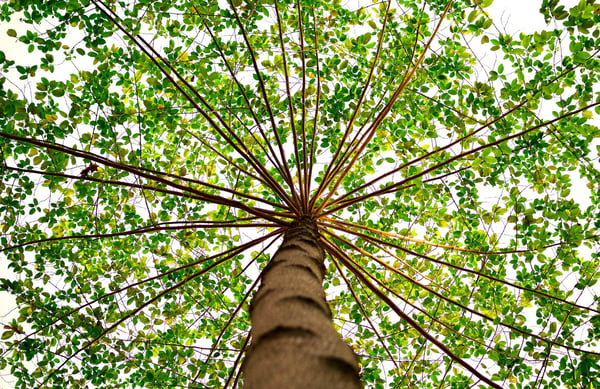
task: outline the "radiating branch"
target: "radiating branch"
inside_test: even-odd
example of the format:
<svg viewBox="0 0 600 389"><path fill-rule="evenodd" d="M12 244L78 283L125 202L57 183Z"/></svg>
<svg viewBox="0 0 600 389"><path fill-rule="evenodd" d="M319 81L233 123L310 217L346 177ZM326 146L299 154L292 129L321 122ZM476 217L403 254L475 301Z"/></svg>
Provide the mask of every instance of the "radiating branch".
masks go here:
<svg viewBox="0 0 600 389"><path fill-rule="evenodd" d="M283 166L286 161L280 161L272 146L270 141L266 134L258 117L243 86L240 82L226 56L217 38L208 25L209 24L204 23L204 27L208 32L212 40L216 47L219 54L242 96L247 107L269 151L267 152L261 142L257 142L267 157L279 172L282 177L287 176ZM256 141L255 135L249 129L248 131ZM200 12L194 7L193 7L195 12Z"/></svg>
<svg viewBox="0 0 600 389"><path fill-rule="evenodd" d="M549 294L542 291L515 284L505 280L483 273L479 271L463 267L413 251L401 245L368 235L354 230L341 228L332 223L331 227L354 235L365 240L378 243L382 245L386 245L400 250L410 255L430 261L453 269L472 274L518 289L528 292L541 297L545 297L562 303L588 311L600 313L600 311L595 309L590 306L583 306ZM494 252L493 254L497 255L528 252L529 250L522 251L518 250L510 252ZM547 246L549 247L555 244ZM486 253L491 255L492 253Z"/></svg>
<svg viewBox="0 0 600 389"><path fill-rule="evenodd" d="M266 169L258 159L246 146L240 137L235 133L221 116L193 86L140 35L134 35L121 24L118 16L103 0L92 0L92 3L120 30L151 60L170 82L194 107L209 123L214 130L230 145L251 164L264 179L269 183L269 187L275 191L280 191L281 187L271 176ZM223 128L220 127L209 114L210 111L221 124ZM208 110L208 112L199 105L193 96L195 96ZM187 92L180 84L180 83L186 86Z"/></svg>
<svg viewBox="0 0 600 389"><path fill-rule="evenodd" d="M306 69L306 61L305 56L303 16L300 0L296 0L296 8L298 16L299 40L302 76L301 99L301 105L302 109L301 116L301 126L302 148L302 166L300 166L300 160L297 161L299 171L302 167L302 174L304 181L300 183L302 203L301 201L303 215L309 215L309 199L310 197L308 171L308 161L307 157L308 153L307 144L306 121L307 116L306 105L306 82L307 78ZM317 71L317 77L320 77L319 73Z"/></svg>
<svg viewBox="0 0 600 389"><path fill-rule="evenodd" d="M306 189L309 200L309 210L312 210L313 199L310 198L313 173L313 168L315 164L316 136L318 128L318 122L320 107L320 100L322 91L321 88L319 47L319 37L317 25L317 21L314 9L312 9L314 35L313 40L315 57L316 81L317 85L316 88L315 107L313 121L313 127L311 136L310 147L309 168Z"/></svg>
<svg viewBox="0 0 600 389"><path fill-rule="evenodd" d="M390 360L394 365L399 372L400 369L397 360L393 356L386 343L383 339L381 335L372 321L368 312L356 294L353 287L348 279L343 272L339 265L337 261L333 261L336 268L338 272L343 279L355 302L359 308L363 316L368 322L371 329L384 349Z"/></svg>
<svg viewBox="0 0 600 389"><path fill-rule="evenodd" d="M223 389L227 389L236 371L236 368L239 364L243 355L244 355L250 339L250 333L246 337L244 342L238 353L230 374L223 388ZM236 388L241 373L241 369L238 369L232 387Z"/></svg>
<svg viewBox="0 0 600 389"><path fill-rule="evenodd" d="M347 232L353 233L357 230L365 230L378 235L395 238L401 240L414 243L426 245L432 247L449 249L455 251L484 255L501 255L517 253L523 253L533 251L522 249L523 250L505 249L494 251L484 251L468 249L456 246L437 243L414 238L407 236L380 230L374 228L340 220L324 217L320 219L341 226L351 227L348 229L341 229Z"/></svg>
<svg viewBox="0 0 600 389"><path fill-rule="evenodd" d="M231 9L233 10L236 22L242 34L246 47L249 51L255 74L257 76L259 83L259 87L268 112L271 125L276 140L280 155L285 171L284 178L293 194L295 191L292 176L286 162L287 160L286 155L283 149L283 143L279 135L277 127L275 123L273 111L270 102L265 86L265 83L261 73L258 67L257 56L250 42L245 28L239 16L237 8L232 0L228 0Z"/></svg>
<svg viewBox="0 0 600 389"><path fill-rule="evenodd" d="M190 193L174 191L149 185L139 184L121 181L98 178L85 174L85 170L79 175L75 175L56 172L51 172L33 169L27 169L4 165L0 165L0 169L5 169L22 172L28 174L34 174L46 176L50 176L76 180L81 181L86 181L145 190L174 195L178 197L201 200L201 197ZM267 204L275 208L281 208L286 209L284 205L277 203L255 196L251 195L232 189L216 185L171 174L157 172L150 169L144 169L138 168L143 171L151 171L160 176L165 176L198 185L232 194L232 195L250 200ZM290 217L294 216L290 213L283 213L276 211L279 216Z"/></svg>
<svg viewBox="0 0 600 389"><path fill-rule="evenodd" d="M242 253L250 248L259 244L271 238L278 238L284 231L282 227L264 236L225 251L172 269L162 273L127 285L112 291L72 309L39 328L35 331L25 336L21 341L31 337L60 321L62 321L80 310L109 297L116 295L133 287L149 282L160 279L176 272L197 266L203 263L223 257L219 261L214 264L219 264ZM5 353L11 350L7 349Z"/></svg>
<svg viewBox="0 0 600 389"><path fill-rule="evenodd" d="M406 322L423 336L427 340L436 346L450 358L458 363L471 373L487 384L497 389L502 389L502 387L488 378L464 360L455 354L438 339L426 331L408 315L401 310L389 297L379 290L353 265L345 253L330 241L326 240L322 243L333 259L340 262L354 274L360 281L364 285L376 296L392 309L400 318Z"/></svg>
<svg viewBox="0 0 600 389"><path fill-rule="evenodd" d="M339 145L331 159L331 163L327 167L322 180L310 202L311 209L315 203L321 196L333 178L340 170L346 157L346 153L351 152L351 147L355 139L350 143L341 155L341 160L338 164L336 162L345 143L351 132L361 106L365 98L379 60L386 28L389 16L389 12L391 5L391 0L388 0L382 25L379 35L375 55L372 61L367 78L364 84L359 98L354 109L341 139Z"/></svg>
<svg viewBox="0 0 600 389"><path fill-rule="evenodd" d="M31 138L28 138L2 132L0 132L0 136L17 141L31 144L48 149L56 150L76 157L85 158L95 162L134 174L184 191L193 193L200 199L206 201L228 206L246 211L247 213L255 215L278 224L288 224L277 218L277 211L260 209L261 208L251 207L238 201L200 191L194 188L176 183L146 172L142 171L136 167L122 163L116 162L104 157L64 146Z"/></svg>
<svg viewBox="0 0 600 389"><path fill-rule="evenodd" d="M412 277L395 267L390 265L381 259L374 255L359 247L348 240L332 232L327 230L322 230L328 235L339 241L364 256L373 260L378 263L386 269L400 276L412 284L420 287L423 289L428 290L432 289L430 287L418 281ZM444 290L444 288L439 285L434 281L423 275L420 275L432 284Z"/></svg>
<svg viewBox="0 0 600 389"><path fill-rule="evenodd" d="M197 229L238 228L272 228L278 226L274 224L264 223L236 223L237 221L246 220L252 220L257 218L247 218L243 219L226 221L211 221L195 222L191 221L181 222L177 225L161 226L153 226L140 228L132 230L122 231L112 233L80 234L56 237L52 237L34 240L0 248L0 252L4 252L36 244L53 242L80 239L101 239L143 234L161 231L177 231Z"/></svg>
<svg viewBox="0 0 600 389"><path fill-rule="evenodd" d="M207 273L218 266L237 255L240 252L239 247L234 253L227 255L204 269L189 276L172 286L163 290L150 299L145 302L126 314L125 316L118 320L109 327L105 329L98 335L80 347L47 376L39 386L39 388L43 387L45 383L49 380L54 373L59 370L74 357L82 351L86 349L91 345L116 328L125 321L133 317L142 310L156 301L198 277ZM271 236L279 233L281 231L275 231L266 236L255 240L249 243L257 244L267 239Z"/></svg>
<svg viewBox="0 0 600 389"><path fill-rule="evenodd" d="M299 154L299 144L293 102L289 79L289 71L287 57L287 52L285 47L281 17L278 4L278 0L273 1L277 23L281 53L283 64L284 77L286 92L288 103L288 109L289 121L292 133L292 145L296 166L298 182L300 186L299 191L299 195L296 195L294 186L291 187L292 196L298 196L297 199L300 203L301 209L306 208L303 196L304 191L302 187L303 182L301 164Z"/></svg>
<svg viewBox="0 0 600 389"><path fill-rule="evenodd" d="M235 309L234 312L229 315L229 318L226 323L222 328L215 340L213 341L213 345L209 354L206 359L207 363L213 353L217 348L218 344L224 333L229 326L235 318L249 297L252 292L256 287L258 283L262 278L262 270L260 275L256 278L252 285L248 289L244 295L244 296ZM250 265L255 262L257 258L265 253L271 246L276 240L274 239L259 252L255 255L245 268L238 275L244 272Z"/></svg>
<svg viewBox="0 0 600 389"><path fill-rule="evenodd" d="M542 342L570 350L585 353L592 354L600 356L600 352L590 351L592 350L586 350L571 346L547 339L539 335L532 333L510 324L500 321L498 324L520 333L525 336L537 339ZM422 288L428 292L447 302L475 315L487 320L488 322L496 323L497 319L485 314L472 309L467 306L444 295L421 283L410 281L414 284ZM583 309L598 312L588 307L583 307ZM572 306L580 307L572 303L566 303ZM475 272L478 275L484 276L482 274ZM552 298L556 300L558 298Z"/></svg>
<svg viewBox="0 0 600 389"><path fill-rule="evenodd" d="M490 148L552 124L558 121L590 109L600 105L600 102L594 102L578 109L567 113L519 132L460 153L440 163L434 165L402 180L398 182L387 184L382 188L371 193L354 197L340 205L342 201L358 191L372 185L384 177L398 172L403 169L424 158L445 149L448 145L433 151L410 162L406 163L399 167L347 193L334 201L327 204L328 209L320 213L319 217L331 214L350 205L364 200L370 198L387 194L394 193L400 190L409 182L431 173L458 160L488 148ZM324 204L321 208L325 208ZM509 110L505 115L510 112Z"/></svg>
<svg viewBox="0 0 600 389"><path fill-rule="evenodd" d="M344 173L337 178L329 192L325 197L316 211L317 215L321 213L325 207L329 206L329 201L336 191L339 186L342 182L344 177L351 169L372 139L380 125L391 111L393 105L409 83L424 60L429 48L435 39L448 12L450 11L453 1L449 0L431 36L428 40L421 54L414 65L407 70L403 77L402 81L393 94L390 99L365 133L358 142L357 148L353 152L352 158L344 167ZM344 164L344 161L339 162Z"/></svg>

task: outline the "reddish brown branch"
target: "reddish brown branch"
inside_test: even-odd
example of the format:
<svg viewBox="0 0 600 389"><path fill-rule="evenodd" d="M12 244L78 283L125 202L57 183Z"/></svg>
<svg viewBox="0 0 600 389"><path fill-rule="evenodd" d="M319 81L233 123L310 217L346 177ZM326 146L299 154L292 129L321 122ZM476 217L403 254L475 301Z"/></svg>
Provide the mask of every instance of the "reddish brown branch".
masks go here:
<svg viewBox="0 0 600 389"><path fill-rule="evenodd" d="M599 311L591 307L584 306L565 300L542 291L515 284L505 280L471 269L466 268L419 253L400 245L377 238L354 230L342 228L332 223L331 227L354 235L370 242L374 242L398 249L410 255L424 259L429 261L435 263L464 272L470 273L514 288L529 292L536 295L547 298L572 306L585 310L600 313ZM494 255L528 252L528 250L523 251L517 250L510 252L495 252ZM549 247L554 246L554 244L547 246Z"/></svg>
<svg viewBox="0 0 600 389"><path fill-rule="evenodd" d="M254 109L253 109L244 87L240 82L235 74L232 67L227 59L217 38L206 23L204 25L217 49L227 69L237 86L245 102L247 107L257 126L259 131L267 146L269 152L266 151L261 143L257 141L257 142L267 157L276 168L284 179L286 179L285 169L283 168L283 164L280 160L272 147L271 143L262 127L261 122L257 116ZM255 140L257 140L254 134L248 129L247 130ZM198 13L197 9L193 7L196 13Z"/></svg>
<svg viewBox="0 0 600 389"><path fill-rule="evenodd" d="M0 136L10 139L39 146L44 148L56 150L74 156L91 160L95 162L134 174L184 191L193 193L200 199L206 201L228 206L246 211L247 213L258 216L275 223L279 225L289 224L275 217L278 213L275 211L262 209L248 206L238 201L203 192L193 188L173 182L146 172L129 165L113 161L107 158L98 156L91 153L48 142L6 133L0 131Z"/></svg>
<svg viewBox="0 0 600 389"><path fill-rule="evenodd" d="M58 237L53 237L35 240L1 248L0 252L8 251L35 244L77 239L100 239L116 237L120 237L162 231L176 231L192 229L234 228L263 228L276 227L276 225L267 223L256 223L236 224L234 220L230 222L224 221L205 221L203 222L181 222L183 225L169 226L155 226L126 231L111 233L86 234L82 234Z"/></svg>
<svg viewBox="0 0 600 389"><path fill-rule="evenodd" d="M169 190L148 185L131 183L122 181L102 179L87 175L83 176L56 172L50 172L32 169L26 169L5 165L0 168L27 173L67 178L82 181L99 182L97 183L114 185L146 190L173 195L180 197L201 200L203 199L199 196L188 193ZM231 189L171 174L163 173L152 171L156 174L174 178L191 183L226 192L238 197L245 198L250 200L267 204L275 208L285 208L285 205L280 204L251 195L236 191L235 189ZM279 216L286 217L293 217L293 214L276 211ZM149 171L152 169L140 169L144 171Z"/></svg>
<svg viewBox="0 0 600 389"><path fill-rule="evenodd" d="M369 324L369 325L387 354L390 359L397 369L400 370L397 360L393 357L390 351L382 337L379 333L366 310L362 303L356 294L350 282L344 274L337 261L333 261L336 268L338 272L343 279L354 300L362 314Z"/></svg>
<svg viewBox="0 0 600 389"><path fill-rule="evenodd" d="M178 267L152 277L147 278L133 283L120 288L105 294L95 299L89 301L84 304L74 308L31 333L25 336L21 341L33 336L51 326L86 307L90 306L95 303L106 298L120 293L130 288L155 280L162 278L176 272L200 265L201 264L225 256L221 260L212 265L221 263L242 253L250 248L263 242L273 237L277 238L285 231L282 227L273 232L249 242L214 255Z"/></svg>
<svg viewBox="0 0 600 389"><path fill-rule="evenodd" d="M209 123L214 130L230 145L251 164L268 183L269 187L276 192L280 191L283 195L282 199L287 199L284 192L281 187L273 178L258 159L245 145L243 141L230 127L226 122L196 89L167 61L144 38L139 35L134 35L123 26L119 21L119 17L106 3L101 0L92 0L92 3L120 30L152 61L169 81L194 107ZM208 112L202 108L190 94L180 84L181 82L208 110ZM221 128L209 114L212 113L225 129L225 131ZM289 204L294 208L294 203Z"/></svg>
<svg viewBox="0 0 600 389"><path fill-rule="evenodd" d="M524 103L520 104L498 118L470 134L439 149L435 150L386 173L359 187L345 194L339 198L327 204L327 208L338 204L338 205L323 212L321 215L327 215L369 198L396 192L403 189L406 183L428 174L464 157L524 135L538 129L552 124L558 121L594 107L600 105L600 102L595 102L586 106L564 114L556 118L534 126L520 132L458 154L442 162L428 168L418 173L404 179L399 182L386 185L385 187L368 194L359 196L343 201L353 194L371 185L385 177L398 172L407 167L421 160L446 149L450 146L455 144L468 136L470 136L493 123L503 118Z"/></svg>
<svg viewBox="0 0 600 389"><path fill-rule="evenodd" d="M458 363L471 373L487 384L497 389L502 389L502 387L488 378L464 360L455 354L442 342L430 334L408 315L401 310L389 297L379 290L356 268L352 264L348 256L333 243L325 239L322 243L334 260L338 260L356 276L360 281L364 285L381 300L387 305L403 320L416 330L427 340L435 345L444 353L453 360Z"/></svg>
<svg viewBox="0 0 600 389"><path fill-rule="evenodd" d="M323 179L310 203L311 207L315 204L331 181L341 168L344 160L346 159L346 155L351 149L356 137L350 143L347 148L342 154L340 163L336 163L344 144L349 136L361 106L364 100L368 88L370 84L377 64L380 56L384 36L387 25L388 18L391 5L391 0L388 0L383 23L378 40L376 51L365 83L363 87L355 108L347 125L338 147L332 157L331 162L328 166L324 174Z"/></svg>
<svg viewBox="0 0 600 389"><path fill-rule="evenodd" d="M280 137L275 123L274 116L269 100L264 81L260 72L256 58L258 57L254 51L248 37L245 27L241 21L236 7L232 0L227 0L234 13L235 18L243 37L246 47L250 53L251 60L253 65L255 75L257 76L261 93L265 102L271 123L272 130L275 136L279 150L281 159L286 173L284 177L289 186L291 191L295 191L293 184L292 176L287 165L285 153L283 149L283 144Z"/></svg>
<svg viewBox="0 0 600 389"><path fill-rule="evenodd" d="M282 66L283 66L285 85L288 104L288 110L290 126L292 131L292 135L293 151L297 167L297 176L299 185L302 185L303 181L302 176L302 170L300 167L300 161L298 147L299 144L295 120L295 113L289 79L289 71L287 57L287 52L285 46L283 35L283 30L278 3L278 0L274 0L274 6L277 23L279 40L281 52L281 57L283 62ZM303 204L305 203L303 197L303 190L300 186L299 201L302 208L306 208ZM293 184L291 187L292 195L295 195L295 190Z"/></svg>
<svg viewBox="0 0 600 389"><path fill-rule="evenodd" d="M329 193L325 197L322 203L316 210L316 214L320 214L325 207L329 206L329 200L334 194L341 183L344 177L351 169L372 139L379 127L391 110L393 105L410 81L425 58L428 50L440 29L443 22L452 5L453 1L449 0L431 36L428 40L423 51L417 60L414 66L410 67L405 73L401 82L390 99L365 133L359 140L356 149L348 155L348 159L353 154L352 158L344 167L344 174L338 177ZM340 161L340 165L346 161Z"/></svg>

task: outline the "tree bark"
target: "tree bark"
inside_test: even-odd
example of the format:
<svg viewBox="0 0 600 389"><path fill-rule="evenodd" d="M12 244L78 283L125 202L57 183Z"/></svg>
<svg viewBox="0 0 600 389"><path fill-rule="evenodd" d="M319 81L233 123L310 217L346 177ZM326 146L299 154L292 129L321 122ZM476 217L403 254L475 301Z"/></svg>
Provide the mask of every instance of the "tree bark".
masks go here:
<svg viewBox="0 0 600 389"><path fill-rule="evenodd" d="M318 234L315 222L308 218L302 218L294 223L286 233L283 243L263 272L261 284L250 306L252 344L247 351L243 367L244 389L348 389L361 388L357 358L352 350L335 330L330 309L326 301L322 284L325 272L324 253L317 240Z"/></svg>

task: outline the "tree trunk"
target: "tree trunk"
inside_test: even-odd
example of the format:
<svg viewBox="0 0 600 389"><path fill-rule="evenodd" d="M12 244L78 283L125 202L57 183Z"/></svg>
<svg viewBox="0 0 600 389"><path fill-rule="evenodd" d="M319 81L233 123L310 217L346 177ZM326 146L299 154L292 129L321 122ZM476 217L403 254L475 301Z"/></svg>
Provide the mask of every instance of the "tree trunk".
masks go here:
<svg viewBox="0 0 600 389"><path fill-rule="evenodd" d="M318 245L316 224L308 218L301 218L287 231L284 241L263 272L261 284L251 304L250 313L252 326L251 333L252 342L248 350L242 367L245 389L348 389L361 388L357 359L353 351L342 339L333 326L332 317L322 285L325 271L323 249Z"/></svg>

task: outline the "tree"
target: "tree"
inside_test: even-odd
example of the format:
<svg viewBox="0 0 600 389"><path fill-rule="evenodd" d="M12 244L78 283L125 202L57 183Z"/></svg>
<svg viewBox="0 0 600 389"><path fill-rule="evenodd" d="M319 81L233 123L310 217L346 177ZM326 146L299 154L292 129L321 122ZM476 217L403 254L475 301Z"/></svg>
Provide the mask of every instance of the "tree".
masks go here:
<svg viewBox="0 0 600 389"><path fill-rule="evenodd" d="M230 387L310 387L290 380L307 380L312 387L356 386L395 387L598 387L600 326L598 241L599 211L598 128L593 121L600 104L600 4L584 0L569 8L555 0L543 0L540 10L548 26L541 31L511 35L487 13L491 0L346 2L322 0L203 1L13 0L1 4L1 21L21 20L22 31L11 25L7 39L28 49L31 57L0 51L4 75L0 80L2 254L14 275L2 278L2 289L14 295L20 310L4 324L1 370L9 371L17 388Z"/></svg>

